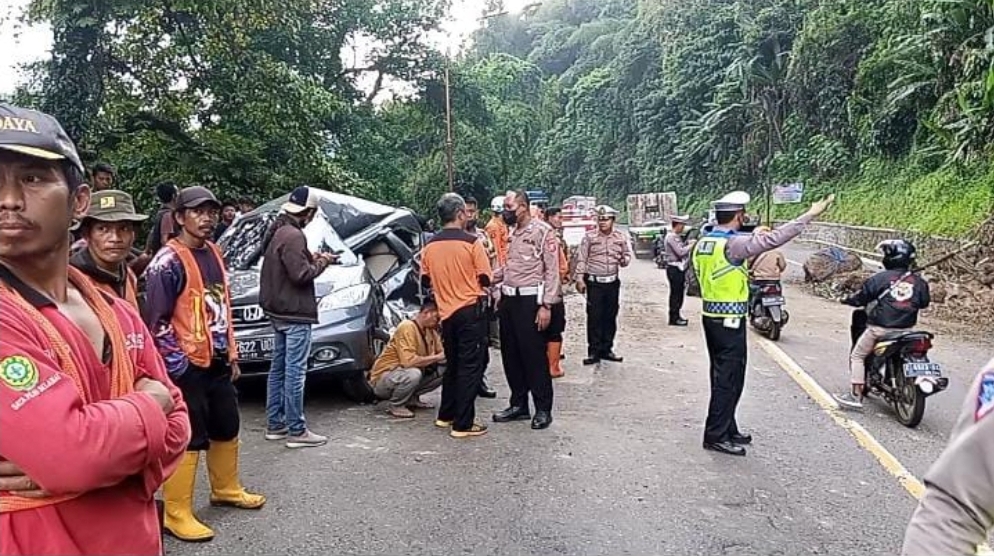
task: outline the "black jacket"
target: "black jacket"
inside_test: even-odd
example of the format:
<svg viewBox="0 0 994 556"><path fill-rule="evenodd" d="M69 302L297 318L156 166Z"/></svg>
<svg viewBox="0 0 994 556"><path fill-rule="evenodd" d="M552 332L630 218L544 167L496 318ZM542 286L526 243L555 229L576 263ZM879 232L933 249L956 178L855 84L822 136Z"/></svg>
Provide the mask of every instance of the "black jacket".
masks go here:
<svg viewBox="0 0 994 556"><path fill-rule="evenodd" d="M281 215L277 220L272 234L265 249L264 258L260 275L260 287L259 300L261 308L272 318L293 323L318 323L317 301L315 297L314 280L328 267L324 262L315 261L307 246L306 238L299 224L289 216Z"/></svg>
<svg viewBox="0 0 994 556"><path fill-rule="evenodd" d="M877 301L876 306L868 312L868 322L872 325L889 328L905 329L914 327L917 323L919 310L927 308L930 303L930 290L927 282L916 273L901 279L906 271L898 270L886 270L876 274L864 282L860 291L844 301L849 305L864 307ZM894 285L900 278L901 284ZM889 293L880 298L885 291Z"/></svg>

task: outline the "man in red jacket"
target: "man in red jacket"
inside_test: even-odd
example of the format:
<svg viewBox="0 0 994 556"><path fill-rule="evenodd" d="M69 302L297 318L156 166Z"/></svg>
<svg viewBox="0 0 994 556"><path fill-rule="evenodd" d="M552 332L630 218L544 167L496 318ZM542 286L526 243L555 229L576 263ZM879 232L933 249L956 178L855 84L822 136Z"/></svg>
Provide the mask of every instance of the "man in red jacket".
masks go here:
<svg viewBox="0 0 994 556"><path fill-rule="evenodd" d="M133 306L99 291L81 272L68 265L70 226L87 211L90 194L76 150L54 117L0 103L0 371L0 555L82 554L159 555L163 549L153 494L178 465L190 437L189 418L181 395L169 380L149 334Z"/></svg>

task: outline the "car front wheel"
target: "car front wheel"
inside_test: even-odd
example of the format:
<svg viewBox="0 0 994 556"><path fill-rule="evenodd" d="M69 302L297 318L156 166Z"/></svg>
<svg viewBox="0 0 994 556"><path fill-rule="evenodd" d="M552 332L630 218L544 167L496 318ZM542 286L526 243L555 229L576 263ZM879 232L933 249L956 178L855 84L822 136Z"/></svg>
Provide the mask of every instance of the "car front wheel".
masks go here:
<svg viewBox="0 0 994 556"><path fill-rule="evenodd" d="M342 380L342 388L346 396L351 400L357 403L364 404L371 404L376 403L377 399L368 380L368 371L363 371ZM371 334L370 345L374 360L382 354L390 338L388 333L383 330L376 330Z"/></svg>

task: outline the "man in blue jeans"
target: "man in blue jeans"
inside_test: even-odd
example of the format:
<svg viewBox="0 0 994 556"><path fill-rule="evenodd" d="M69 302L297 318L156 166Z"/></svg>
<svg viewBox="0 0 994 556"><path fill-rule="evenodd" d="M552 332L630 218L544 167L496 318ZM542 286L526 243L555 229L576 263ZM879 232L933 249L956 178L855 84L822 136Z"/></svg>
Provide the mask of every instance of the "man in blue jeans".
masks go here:
<svg viewBox="0 0 994 556"><path fill-rule="evenodd" d="M304 386L311 343L311 327L318 322L318 315L314 281L337 257L329 253L313 254L309 251L303 229L315 216L318 205L317 194L305 185L294 189L268 235L260 277L260 305L270 319L275 332L275 348L267 386L267 440L286 440L287 448L299 448L321 446L327 442L327 437L316 434L307 429L303 413Z"/></svg>

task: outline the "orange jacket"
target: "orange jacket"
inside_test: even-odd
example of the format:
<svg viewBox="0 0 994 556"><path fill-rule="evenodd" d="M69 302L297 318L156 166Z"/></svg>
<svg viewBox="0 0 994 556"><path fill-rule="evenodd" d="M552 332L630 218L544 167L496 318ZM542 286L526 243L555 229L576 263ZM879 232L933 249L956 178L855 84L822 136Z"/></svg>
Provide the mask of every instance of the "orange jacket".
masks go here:
<svg viewBox="0 0 994 556"><path fill-rule="evenodd" d="M171 321L180 347L194 366L208 368L213 357L213 343L208 325L209 319L208 308L204 298L205 285L194 255L188 247L177 239L172 239L167 243L176 253L183 267L186 278L185 287L178 297ZM238 360L237 345L235 341L227 274L222 255L218 247L211 242L206 242L216 258L224 277L224 295L227 300L228 340L229 349L228 358L231 363Z"/></svg>

